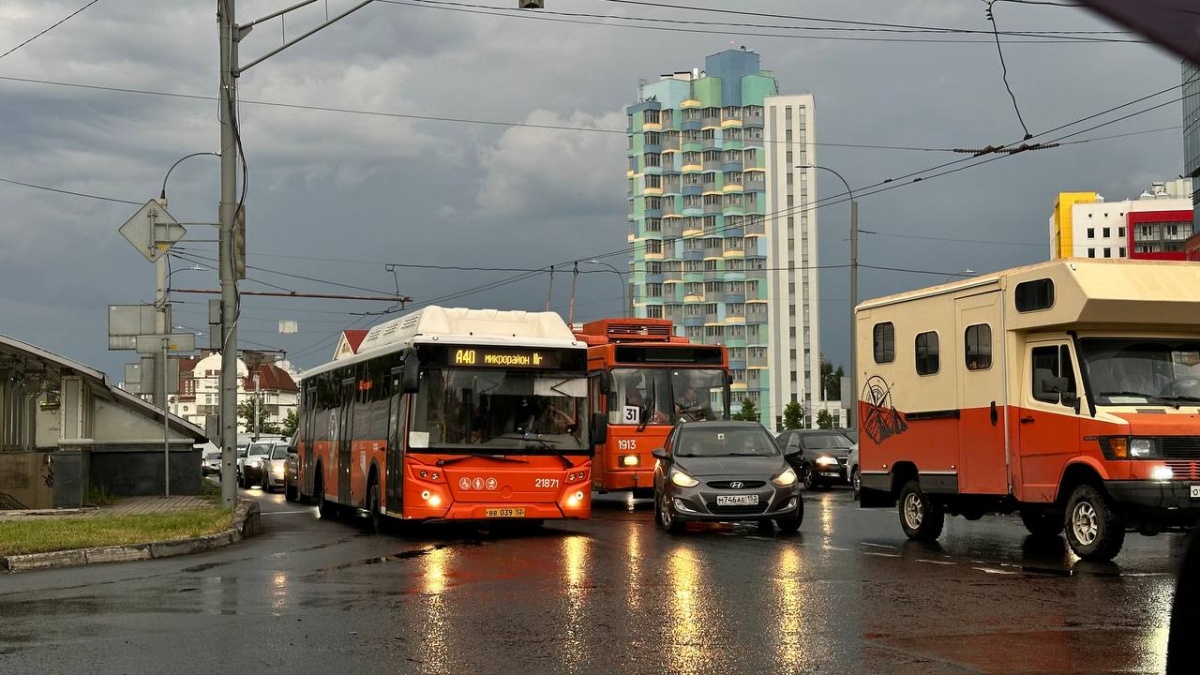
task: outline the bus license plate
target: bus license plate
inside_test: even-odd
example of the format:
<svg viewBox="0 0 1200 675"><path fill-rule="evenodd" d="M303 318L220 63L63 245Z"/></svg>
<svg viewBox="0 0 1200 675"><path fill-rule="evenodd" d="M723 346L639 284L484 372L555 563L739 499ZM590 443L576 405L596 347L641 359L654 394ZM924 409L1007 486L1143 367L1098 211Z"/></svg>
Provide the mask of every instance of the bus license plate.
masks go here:
<svg viewBox="0 0 1200 675"><path fill-rule="evenodd" d="M1189 486L1190 488L1190 499L1200 499L1200 485L1194 484Z"/></svg>
<svg viewBox="0 0 1200 675"><path fill-rule="evenodd" d="M748 506L759 505L759 495L717 495L717 506Z"/></svg>
<svg viewBox="0 0 1200 675"><path fill-rule="evenodd" d="M485 511L485 516L489 518L521 518L525 516L525 508L487 508Z"/></svg>

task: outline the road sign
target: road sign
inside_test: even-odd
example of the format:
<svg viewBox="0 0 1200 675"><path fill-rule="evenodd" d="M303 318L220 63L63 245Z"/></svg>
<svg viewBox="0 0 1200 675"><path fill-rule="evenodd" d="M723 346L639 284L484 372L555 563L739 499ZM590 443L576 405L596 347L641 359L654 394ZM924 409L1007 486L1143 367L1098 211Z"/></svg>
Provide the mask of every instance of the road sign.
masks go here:
<svg viewBox="0 0 1200 675"><path fill-rule="evenodd" d="M151 200L144 205L123 225L119 228L119 232L144 256L151 262L157 261L172 245L186 234L186 230L155 200Z"/></svg>
<svg viewBox="0 0 1200 675"><path fill-rule="evenodd" d="M173 353L195 351L195 336L192 332L183 334L149 335L136 335L136 350L139 354L152 355L165 351Z"/></svg>
<svg viewBox="0 0 1200 675"><path fill-rule="evenodd" d="M136 335L155 334L157 313L152 305L109 305L108 337L110 350L134 350L136 346ZM164 324L171 325L170 305L166 305L163 310L165 315Z"/></svg>

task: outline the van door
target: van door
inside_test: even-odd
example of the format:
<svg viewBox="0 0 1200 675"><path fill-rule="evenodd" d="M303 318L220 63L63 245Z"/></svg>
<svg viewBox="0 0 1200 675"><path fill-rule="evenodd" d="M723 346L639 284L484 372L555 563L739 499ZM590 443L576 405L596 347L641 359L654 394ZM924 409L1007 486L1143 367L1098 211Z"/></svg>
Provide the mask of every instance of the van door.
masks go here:
<svg viewBox="0 0 1200 675"><path fill-rule="evenodd" d="M1008 493L1008 462L1005 444L1005 407L1007 403L1005 383L1005 359L1001 358L1003 327L999 323L999 291L956 299L956 334L962 351L947 350L949 356L958 360L946 366L955 368L961 375L957 378L959 409L959 491L963 493L999 495Z"/></svg>
<svg viewBox="0 0 1200 675"><path fill-rule="evenodd" d="M1071 346L1067 340L1032 341L1027 345L1022 368L1021 403L1017 411L1019 435L1019 470L1014 478L1014 491L1020 500L1035 503L1053 502L1066 461L1079 455L1079 415L1077 411L1078 380Z"/></svg>

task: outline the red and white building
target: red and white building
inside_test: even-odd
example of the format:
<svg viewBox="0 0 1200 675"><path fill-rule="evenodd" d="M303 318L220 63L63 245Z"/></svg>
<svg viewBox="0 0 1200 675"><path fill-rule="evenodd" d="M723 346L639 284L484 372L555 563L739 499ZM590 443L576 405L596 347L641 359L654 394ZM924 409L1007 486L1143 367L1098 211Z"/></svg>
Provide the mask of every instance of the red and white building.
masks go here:
<svg viewBox="0 0 1200 675"><path fill-rule="evenodd" d="M1050 220L1051 258L1121 258L1163 260L1186 260L1185 243L1193 235L1192 178L1157 182L1137 199L1109 202L1095 192L1060 193Z"/></svg>
<svg viewBox="0 0 1200 675"><path fill-rule="evenodd" d="M248 352L238 359L237 370L238 388L237 401L239 405L257 399L260 407L260 419L263 424L281 425L290 411L298 410L299 390L287 361L271 362L266 355L256 352ZM197 359L180 359L179 394L168 396L168 404L170 412L204 429L208 415L217 415L219 411L221 353L208 353ZM238 433L250 433L243 420L239 419Z"/></svg>

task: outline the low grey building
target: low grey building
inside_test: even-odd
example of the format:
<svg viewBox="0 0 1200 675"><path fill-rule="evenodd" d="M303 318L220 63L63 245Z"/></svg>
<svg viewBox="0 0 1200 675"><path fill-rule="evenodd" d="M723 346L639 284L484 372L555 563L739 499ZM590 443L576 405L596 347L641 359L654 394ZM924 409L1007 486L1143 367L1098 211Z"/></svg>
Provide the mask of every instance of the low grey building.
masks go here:
<svg viewBox="0 0 1200 675"><path fill-rule="evenodd" d="M200 460L195 444L206 440L200 428L164 411L111 384L103 372L12 338L0 335L0 509L27 509L80 506L92 491L116 496L163 495L168 487L171 495L198 494L201 483Z"/></svg>

